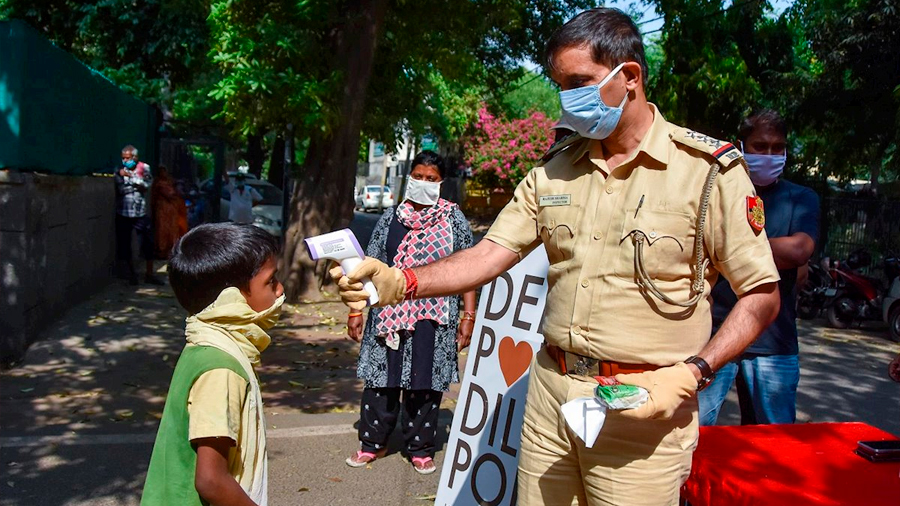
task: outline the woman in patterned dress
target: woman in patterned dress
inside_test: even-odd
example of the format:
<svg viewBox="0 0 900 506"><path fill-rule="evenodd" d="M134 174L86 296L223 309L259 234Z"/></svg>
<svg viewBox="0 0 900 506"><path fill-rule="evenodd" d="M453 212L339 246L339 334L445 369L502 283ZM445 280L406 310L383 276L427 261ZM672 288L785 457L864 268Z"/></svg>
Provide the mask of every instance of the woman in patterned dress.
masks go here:
<svg viewBox="0 0 900 506"><path fill-rule="evenodd" d="M459 296L405 301L395 306L370 309L364 332L363 313L351 311L348 317L348 335L361 343L357 375L366 382L360 405L359 439L361 448L345 461L352 467L362 467L385 454L388 439L399 418L408 453L416 472L430 474L436 470L433 460L438 417L442 395L452 383L459 381L457 353L469 345L475 321L475 292L463 294L464 310L460 316ZM472 234L467 220L457 205L439 198L440 184L445 174L444 161L432 151L423 151L414 158L404 202L386 211L377 224L367 248L367 254L399 269L428 264L459 250L473 246Z"/></svg>

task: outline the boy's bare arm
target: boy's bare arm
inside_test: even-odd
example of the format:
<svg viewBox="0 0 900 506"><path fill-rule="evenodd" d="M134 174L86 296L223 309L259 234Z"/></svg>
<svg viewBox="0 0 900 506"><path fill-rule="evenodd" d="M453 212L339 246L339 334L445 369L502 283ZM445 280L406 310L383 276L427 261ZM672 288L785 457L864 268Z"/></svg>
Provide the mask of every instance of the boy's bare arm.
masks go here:
<svg viewBox="0 0 900 506"><path fill-rule="evenodd" d="M195 486L201 498L215 506L257 506L228 471L227 457L230 448L235 444L230 438L219 437L221 438L201 438L193 441L197 449L197 460L195 478Z"/></svg>

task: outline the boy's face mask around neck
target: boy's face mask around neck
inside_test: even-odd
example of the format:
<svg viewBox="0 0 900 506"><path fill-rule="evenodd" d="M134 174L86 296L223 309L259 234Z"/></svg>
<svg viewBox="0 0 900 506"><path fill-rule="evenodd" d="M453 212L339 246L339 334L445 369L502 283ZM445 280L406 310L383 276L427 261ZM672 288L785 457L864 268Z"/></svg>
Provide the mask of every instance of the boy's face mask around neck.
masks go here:
<svg viewBox="0 0 900 506"><path fill-rule="evenodd" d="M238 288L230 287L222 291L213 304L188 319L188 326L191 327L192 321L199 322L215 326L230 332L243 348L247 347L240 341L245 340L247 344L251 345L259 352L264 351L272 341L266 332L278 322L285 299L284 295L279 296L270 307L262 311L257 312L252 309Z"/></svg>
<svg viewBox="0 0 900 506"><path fill-rule="evenodd" d="M263 311L256 313L257 317L254 317L253 322L262 329L267 331L276 325L282 311L282 307L286 299L285 295L280 295L275 301L271 307Z"/></svg>

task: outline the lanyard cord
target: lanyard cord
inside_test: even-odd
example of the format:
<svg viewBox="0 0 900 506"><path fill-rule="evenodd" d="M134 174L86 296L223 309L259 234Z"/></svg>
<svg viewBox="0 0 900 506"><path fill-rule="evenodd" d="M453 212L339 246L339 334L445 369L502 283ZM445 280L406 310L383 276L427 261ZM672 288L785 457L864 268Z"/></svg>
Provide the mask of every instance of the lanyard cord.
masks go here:
<svg viewBox="0 0 900 506"><path fill-rule="evenodd" d="M645 269L643 254L643 247L648 238L642 231L637 230L631 234L634 245L634 255L635 271L637 278L637 284L661 301L669 304L687 308L695 306L700 300L703 295L703 289L706 269L709 263L709 259L705 257L703 239L711 193L715 179L720 170L721 166L717 161L710 166L701 197L697 225L697 230L694 251L694 256L696 260L694 278L691 290L694 294L688 302L677 302L660 291Z"/></svg>

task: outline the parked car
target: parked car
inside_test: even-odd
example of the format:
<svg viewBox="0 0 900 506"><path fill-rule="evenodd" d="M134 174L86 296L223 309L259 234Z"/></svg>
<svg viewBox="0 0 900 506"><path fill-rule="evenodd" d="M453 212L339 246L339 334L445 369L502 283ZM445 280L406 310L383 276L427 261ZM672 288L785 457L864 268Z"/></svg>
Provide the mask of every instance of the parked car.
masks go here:
<svg viewBox="0 0 900 506"><path fill-rule="evenodd" d="M252 211L254 219L254 225L278 237L282 236L283 212L283 192L278 188L267 181L256 179L253 175L248 175L244 183L257 191L263 198L261 203L253 207ZM220 221L228 221L230 207L230 194L223 183L220 199ZM202 191L209 199L214 190L214 183L210 178L201 184ZM238 173L229 173L229 177L233 178Z"/></svg>
<svg viewBox="0 0 900 506"><path fill-rule="evenodd" d="M371 210L377 210L379 206L379 198L381 195L381 207L386 208L394 205L393 194L389 186L383 186L383 197L380 185L367 185L360 190L356 197L356 208L367 212Z"/></svg>

